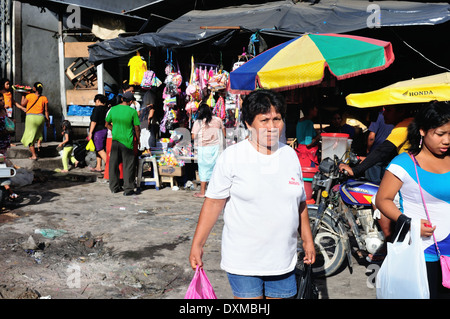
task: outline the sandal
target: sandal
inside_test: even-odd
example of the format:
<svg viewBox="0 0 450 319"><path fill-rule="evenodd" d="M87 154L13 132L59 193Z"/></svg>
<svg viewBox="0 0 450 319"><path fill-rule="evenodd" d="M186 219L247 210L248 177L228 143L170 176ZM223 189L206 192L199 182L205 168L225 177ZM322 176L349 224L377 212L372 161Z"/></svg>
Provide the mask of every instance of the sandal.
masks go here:
<svg viewBox="0 0 450 319"><path fill-rule="evenodd" d="M192 196L199 198L203 198L206 196L199 193L194 193L194 195Z"/></svg>

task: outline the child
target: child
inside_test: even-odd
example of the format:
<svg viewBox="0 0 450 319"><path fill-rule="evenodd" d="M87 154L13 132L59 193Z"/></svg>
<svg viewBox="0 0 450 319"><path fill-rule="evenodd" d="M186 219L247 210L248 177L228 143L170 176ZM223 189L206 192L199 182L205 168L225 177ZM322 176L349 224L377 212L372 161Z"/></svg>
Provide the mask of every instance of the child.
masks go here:
<svg viewBox="0 0 450 319"><path fill-rule="evenodd" d="M73 155L72 157L73 145L73 135L71 125L69 121L65 119L62 123L62 129L63 141L58 145L58 149L59 148L65 147L63 149L62 161L63 165L63 170L60 172L68 172L68 169L69 157L72 164L73 163L77 168L78 162Z"/></svg>
<svg viewBox="0 0 450 319"><path fill-rule="evenodd" d="M0 93L2 93L4 98L4 107L7 113L7 117L14 121L15 122L13 118L13 106L15 106L15 101L13 96L9 79L4 78L0 80ZM11 147L16 145L11 143Z"/></svg>

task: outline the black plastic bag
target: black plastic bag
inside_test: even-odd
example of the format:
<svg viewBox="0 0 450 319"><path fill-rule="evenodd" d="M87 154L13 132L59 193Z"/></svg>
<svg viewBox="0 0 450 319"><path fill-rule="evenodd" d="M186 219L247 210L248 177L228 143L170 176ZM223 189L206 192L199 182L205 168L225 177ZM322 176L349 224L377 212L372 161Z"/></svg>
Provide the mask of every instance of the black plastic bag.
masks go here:
<svg viewBox="0 0 450 319"><path fill-rule="evenodd" d="M312 266L308 264L301 262L296 268L297 287L298 291L297 292L296 299L318 299L319 295L317 286L315 285L312 270Z"/></svg>

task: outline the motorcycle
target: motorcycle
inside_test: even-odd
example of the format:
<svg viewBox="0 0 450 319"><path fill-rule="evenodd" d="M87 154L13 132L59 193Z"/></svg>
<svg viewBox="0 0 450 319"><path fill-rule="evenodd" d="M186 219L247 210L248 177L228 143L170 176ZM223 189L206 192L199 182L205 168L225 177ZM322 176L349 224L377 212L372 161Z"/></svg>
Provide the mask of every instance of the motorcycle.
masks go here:
<svg viewBox="0 0 450 319"><path fill-rule="evenodd" d="M358 253L359 257L363 257L364 252L373 254L384 244L384 237L373 217L373 212L371 201L379 186L366 180L360 180L350 179L347 174L340 172L339 165L342 161L336 155L334 159L326 158L320 163L317 173L313 176L312 188L317 198L316 203L308 205L309 217L317 254L313 270L314 275L327 277L341 269L347 258L349 268L352 272L352 252ZM345 161L351 165L357 164L358 160L354 154L350 153Z"/></svg>

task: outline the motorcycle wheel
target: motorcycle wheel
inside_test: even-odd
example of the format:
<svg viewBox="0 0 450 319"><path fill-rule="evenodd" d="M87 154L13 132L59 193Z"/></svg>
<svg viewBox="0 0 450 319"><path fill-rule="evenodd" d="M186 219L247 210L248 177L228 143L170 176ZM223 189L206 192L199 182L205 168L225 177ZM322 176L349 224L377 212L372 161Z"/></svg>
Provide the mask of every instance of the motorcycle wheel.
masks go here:
<svg viewBox="0 0 450 319"><path fill-rule="evenodd" d="M316 260L312 269L315 276L320 277L326 277L332 275L340 269L346 259L345 248L345 243L341 235L341 231L335 221L333 221L330 215L326 214L325 215L318 227L318 231L314 239L316 254ZM318 217L317 209L312 208L308 208L309 218L311 226L314 224Z"/></svg>

